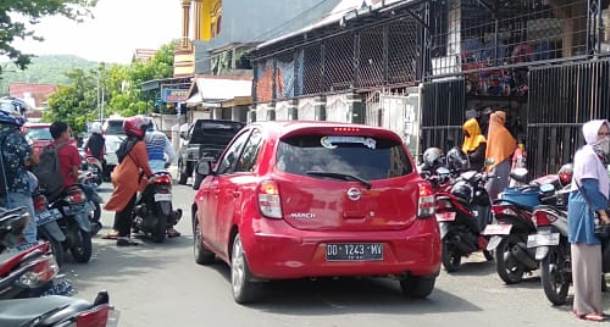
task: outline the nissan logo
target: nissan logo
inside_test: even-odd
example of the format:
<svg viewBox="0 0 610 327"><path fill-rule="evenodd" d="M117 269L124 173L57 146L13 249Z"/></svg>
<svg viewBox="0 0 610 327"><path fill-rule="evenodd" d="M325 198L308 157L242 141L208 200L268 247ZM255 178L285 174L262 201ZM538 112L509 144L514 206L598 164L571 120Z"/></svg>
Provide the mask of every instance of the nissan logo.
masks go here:
<svg viewBox="0 0 610 327"><path fill-rule="evenodd" d="M353 201L357 201L361 199L361 196L362 194L360 190L356 188L351 188L347 191L347 195L349 199Z"/></svg>

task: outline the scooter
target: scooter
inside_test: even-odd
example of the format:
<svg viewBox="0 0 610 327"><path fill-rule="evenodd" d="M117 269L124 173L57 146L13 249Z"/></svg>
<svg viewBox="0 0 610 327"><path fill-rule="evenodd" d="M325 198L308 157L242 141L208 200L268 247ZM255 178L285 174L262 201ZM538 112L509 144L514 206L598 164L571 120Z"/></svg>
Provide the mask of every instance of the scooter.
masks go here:
<svg viewBox="0 0 610 327"><path fill-rule="evenodd" d="M19 300L7 300L0 303L0 326L43 327L114 327L118 326L119 316L119 312L110 306L108 292L99 292L93 303L71 297L57 296L49 296L35 299Z"/></svg>
<svg viewBox="0 0 610 327"><path fill-rule="evenodd" d="M91 172L81 172L79 179L79 185L85 193L87 200L87 210L91 225L91 235L95 237L103 227L101 221L101 204L103 203L103 199L99 195L95 189L95 185L92 180L93 178Z"/></svg>
<svg viewBox="0 0 610 327"><path fill-rule="evenodd" d="M558 205L564 198L556 196L556 191L571 183L571 174L564 177L561 173L564 168L562 167L560 174L548 175L526 183L528 173L526 169L519 169L511 173L511 177L517 186L507 188L494 203L492 208L495 219L494 223L487 226L482 234L491 237L487 248L488 252L495 251L496 270L501 279L507 284L513 284L520 283L523 279L524 274L533 272L539 268L539 264L532 249L528 249L527 244L529 235L536 233L536 226L533 220L533 210L540 205Z"/></svg>
<svg viewBox="0 0 610 327"><path fill-rule="evenodd" d="M24 209L9 210L0 209L0 300L40 296L52 286L53 279L57 276L59 268L51 251L50 245L45 242L21 249L17 245L22 239L25 227L31 218Z"/></svg>
<svg viewBox="0 0 610 327"><path fill-rule="evenodd" d="M89 155L86 155L83 160L81 167L82 171L88 173L91 184L97 187L101 185L103 181L103 166L102 162L93 156Z"/></svg>
<svg viewBox="0 0 610 327"><path fill-rule="evenodd" d="M63 266L65 259L65 252L63 243L66 241L66 237L59 225L57 221L63 218L62 214L57 208L49 208L49 204L46 196L39 194L35 194L33 199L36 216L35 219L37 226L37 232L39 240L47 241L51 246L52 251L59 266Z"/></svg>
<svg viewBox="0 0 610 327"><path fill-rule="evenodd" d="M50 207L59 210L62 214L62 219L58 220L59 225L66 237L66 241L63 244L65 249L69 249L75 261L79 263L86 263L90 260L92 253L92 238L91 233L92 229L90 219L90 211L86 196L83 190L80 186L76 185L66 189L60 197L52 202Z"/></svg>
<svg viewBox="0 0 610 327"><path fill-rule="evenodd" d="M481 233L490 222L492 218L490 197L484 187L485 182L492 176L474 171L470 171L461 174L449 192L438 192L436 198L437 202L436 217L439 224L443 244L442 255L442 263L448 273L457 271L461 264L461 258L481 250L490 262L493 258L487 250L488 238Z"/></svg>
<svg viewBox="0 0 610 327"><path fill-rule="evenodd" d="M147 185L136 204L135 211L136 216L134 220L133 227L134 231L139 232L143 232L150 235L153 242L159 243L164 242L167 233L167 229L176 225L182 217L182 209L173 210L172 201L172 176L167 172L160 172L155 174L149 180Z"/></svg>

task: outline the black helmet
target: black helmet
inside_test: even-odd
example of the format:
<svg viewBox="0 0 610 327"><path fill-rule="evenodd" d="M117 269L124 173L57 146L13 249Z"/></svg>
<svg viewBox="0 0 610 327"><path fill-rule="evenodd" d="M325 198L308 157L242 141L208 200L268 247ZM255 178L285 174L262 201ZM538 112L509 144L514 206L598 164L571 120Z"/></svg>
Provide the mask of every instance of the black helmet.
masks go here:
<svg viewBox="0 0 610 327"><path fill-rule="evenodd" d="M450 171L455 172L461 172L467 169L469 165L467 156L458 148L454 147L447 153L446 160L447 167Z"/></svg>
<svg viewBox="0 0 610 327"><path fill-rule="evenodd" d="M438 148L428 148L423 154L422 158L424 165L427 169L431 169L433 170L443 165L444 161L444 154L442 150Z"/></svg>
<svg viewBox="0 0 610 327"><path fill-rule="evenodd" d="M460 181L456 183L455 183L451 190L451 193L459 199L468 204L472 202L474 194L474 191L471 185L464 181Z"/></svg>

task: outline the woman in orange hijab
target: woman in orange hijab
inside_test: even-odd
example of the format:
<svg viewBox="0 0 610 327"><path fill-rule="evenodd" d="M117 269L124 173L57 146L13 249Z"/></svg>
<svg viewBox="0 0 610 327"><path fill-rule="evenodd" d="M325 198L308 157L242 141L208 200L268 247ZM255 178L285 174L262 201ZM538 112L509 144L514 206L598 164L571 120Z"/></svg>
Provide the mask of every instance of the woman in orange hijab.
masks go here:
<svg viewBox="0 0 610 327"><path fill-rule="evenodd" d="M488 170L496 177L488 181L486 188L492 200L497 198L499 193L503 191L508 185L510 173L512 156L517 147L517 143L515 139L505 126L506 114L501 111L493 113L490 117L490 121L487 142L486 159L491 165Z"/></svg>
<svg viewBox="0 0 610 327"><path fill-rule="evenodd" d="M466 121L467 122L463 125L464 139L462 147L462 151L468 156L470 165L469 169L480 171L483 169L484 165L486 150L486 140L481 131L478 121L474 118L473 118Z"/></svg>

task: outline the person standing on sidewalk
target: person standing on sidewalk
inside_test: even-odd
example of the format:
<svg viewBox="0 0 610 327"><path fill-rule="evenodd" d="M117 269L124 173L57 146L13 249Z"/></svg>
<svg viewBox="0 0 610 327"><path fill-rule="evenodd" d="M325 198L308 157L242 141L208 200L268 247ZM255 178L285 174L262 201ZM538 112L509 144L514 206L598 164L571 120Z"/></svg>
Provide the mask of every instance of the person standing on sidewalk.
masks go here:
<svg viewBox="0 0 610 327"><path fill-rule="evenodd" d="M487 141L486 156L486 160L491 164L488 169L494 177L489 180L485 187L492 200L496 200L498 196L508 185L512 161L512 156L517 147L517 143L515 139L505 126L506 118L506 114L500 110L491 114Z"/></svg>
<svg viewBox="0 0 610 327"><path fill-rule="evenodd" d="M137 245L130 237L132 224L134 216L134 208L140 183L143 176L150 178L153 174L149 165L148 156L144 141L145 132L149 123L149 119L141 116L127 118L123 123L123 128L127 136L117 151L117 155L119 164L112 173L112 182L114 186L114 192L104 208L109 211L115 211L114 229L118 231L117 246L124 246Z"/></svg>
<svg viewBox="0 0 610 327"><path fill-rule="evenodd" d="M15 209L23 206L28 212L31 218L28 223L24 231L24 235L25 243L32 244L37 243L37 228L35 220L35 211L32 197L34 189L37 187L37 180L35 176L29 172L28 168L36 163L31 148L21 131L21 128L26 121L18 107L8 102L2 102L0 105L0 144L1 164L0 168L2 175L2 189L0 192L0 206L4 206L8 209Z"/></svg>
<svg viewBox="0 0 610 327"><path fill-rule="evenodd" d="M572 273L574 289L574 297L573 312L578 318L595 321L601 321L605 319L602 308L602 252L600 240L595 236L595 215L597 214L602 223L609 224L610 220L606 212L610 190L610 182L606 166L606 159L610 153L610 124L605 120L594 120L583 125L583 132L586 144L575 154L573 178L568 204L568 216L569 238L571 245L572 267Z"/></svg>

